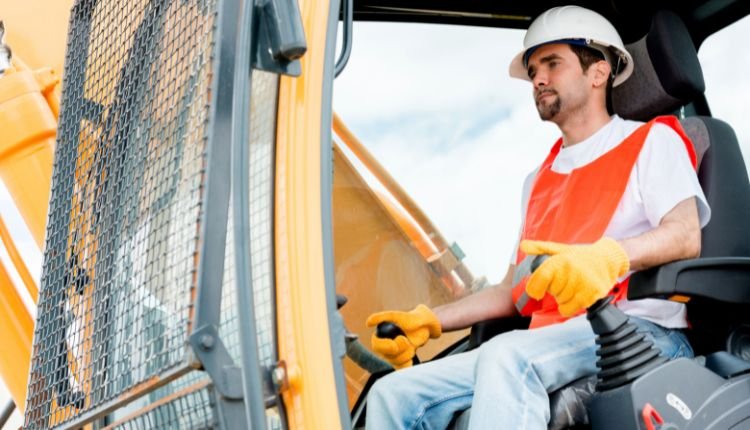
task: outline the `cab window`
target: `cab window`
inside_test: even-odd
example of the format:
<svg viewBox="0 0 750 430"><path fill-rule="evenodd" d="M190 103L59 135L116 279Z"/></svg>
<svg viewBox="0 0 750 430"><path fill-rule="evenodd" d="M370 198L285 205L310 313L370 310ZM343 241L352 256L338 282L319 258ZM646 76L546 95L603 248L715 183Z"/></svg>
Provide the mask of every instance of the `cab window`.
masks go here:
<svg viewBox="0 0 750 430"><path fill-rule="evenodd" d="M746 165L750 169L750 124L747 120L747 114L750 110L750 101L745 97L738 97L738 95L750 93L750 76L746 71L750 66L750 56L743 55L742 50L738 51L738 42L745 40L750 32L750 15L708 37L701 46L698 53L704 75L706 86L706 98L713 116L729 123L736 133Z"/></svg>
<svg viewBox="0 0 750 430"><path fill-rule="evenodd" d="M449 247L455 242L454 252L479 284L484 276L487 285L499 282L506 272L517 241L521 215L520 201L523 181L544 156L559 133L553 125L541 122L534 106L530 83L508 77L509 62L522 46L523 30L420 24L354 22L352 57L334 84L334 110L345 127L431 222ZM440 267L451 267L450 257L431 231L415 232L410 223L421 217L391 193L371 160L358 158L340 124L334 124L333 225L337 291L349 299L341 311L347 326L368 348L373 330L365 326L366 315L388 309L409 310L419 303L435 306L456 299L473 288L462 277L440 275ZM350 402L358 396L369 376L348 359L345 363ZM429 359L468 333L464 331L447 334L419 349L419 359Z"/></svg>

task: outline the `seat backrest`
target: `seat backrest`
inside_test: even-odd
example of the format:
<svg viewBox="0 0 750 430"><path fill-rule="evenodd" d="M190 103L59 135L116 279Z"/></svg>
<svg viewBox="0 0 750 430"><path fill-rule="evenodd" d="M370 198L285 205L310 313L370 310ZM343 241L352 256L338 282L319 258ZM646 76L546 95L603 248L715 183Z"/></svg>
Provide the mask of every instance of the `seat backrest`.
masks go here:
<svg viewBox="0 0 750 430"><path fill-rule="evenodd" d="M702 240L701 257L750 257L750 231L745 224L750 215L750 184L736 135L731 127L725 122L709 117L692 117L682 121L685 131L697 145L706 141L707 147L698 171L698 177L712 211L711 220L702 230Z"/></svg>
<svg viewBox="0 0 750 430"><path fill-rule="evenodd" d="M631 78L613 91L613 105L616 112L626 119L647 120L657 115L672 113L702 96L705 86L696 51L686 27L675 13L662 11L654 15L649 33L640 40L626 47L634 58L635 71ZM702 230L701 258L724 257L750 257L750 230L745 228L745 222L750 216L750 183L736 135L730 126L721 120L705 116L693 116L680 121L695 146L699 164L698 177L712 212L710 221ZM747 306L711 300L692 299L688 304L688 312L693 329L688 334L697 355L726 348L734 353L750 346L750 342L732 342L732 338L750 339L746 336L731 335L748 323ZM716 285L699 285L700 289L715 290Z"/></svg>
<svg viewBox="0 0 750 430"><path fill-rule="evenodd" d="M660 11L654 15L649 33L638 41L626 47L634 58L635 69L631 78L613 90L613 106L616 113L627 119L646 121L658 115L673 113L702 95L705 89L702 71L695 47L685 25L677 15L668 11ZM744 221L750 217L750 184L736 135L729 125L713 117L695 116L681 120L683 127L695 146L699 164L698 177L712 211L711 220L702 232L701 257L750 256L750 229L745 228Z"/></svg>

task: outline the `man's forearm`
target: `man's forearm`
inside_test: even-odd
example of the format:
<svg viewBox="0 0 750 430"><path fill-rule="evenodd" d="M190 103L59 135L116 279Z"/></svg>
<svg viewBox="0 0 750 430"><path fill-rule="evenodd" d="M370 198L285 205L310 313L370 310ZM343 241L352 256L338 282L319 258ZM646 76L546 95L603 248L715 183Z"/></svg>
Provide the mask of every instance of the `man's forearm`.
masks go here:
<svg viewBox="0 0 750 430"><path fill-rule="evenodd" d="M676 260L694 258L700 254L701 237L700 232L700 226L695 198L689 198L676 205L670 212L663 217L659 226L653 230L632 238L624 239L619 242L629 257L631 270L641 270Z"/></svg>
<svg viewBox="0 0 750 430"><path fill-rule="evenodd" d="M700 252L700 225L695 198L689 198L678 204L663 217L658 227L641 235L619 241L628 256L631 270L640 270L676 260L697 257ZM484 320L515 315L516 310L512 300L511 285L514 269L511 264L503 281L499 284L463 298L455 302L437 307L433 310L440 321L443 331L448 331L462 329Z"/></svg>
<svg viewBox="0 0 750 430"><path fill-rule="evenodd" d="M457 301L437 307L433 310L440 321L443 331L448 331L466 328L478 322L490 319L511 316L516 313L515 307L512 300L511 285L514 269L514 265L509 265L508 270L503 280L498 284L465 297Z"/></svg>

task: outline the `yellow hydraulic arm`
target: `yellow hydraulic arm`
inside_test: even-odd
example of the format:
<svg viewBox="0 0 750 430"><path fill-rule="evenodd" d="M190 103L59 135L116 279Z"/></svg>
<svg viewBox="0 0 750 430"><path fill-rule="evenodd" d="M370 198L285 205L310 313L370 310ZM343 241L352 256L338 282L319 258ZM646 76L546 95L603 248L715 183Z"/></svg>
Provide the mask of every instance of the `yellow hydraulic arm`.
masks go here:
<svg viewBox="0 0 750 430"><path fill-rule="evenodd" d="M48 1L29 4L17 2L4 5L0 14L0 43L4 43L0 51L0 144L0 179L8 190L18 211L23 218L37 245L42 248L44 239L59 105L60 81L69 11L72 0L59 2ZM0 263L0 331L4 336L4 344L0 351L0 375L20 413L24 410L33 331L33 319L19 292L20 285L14 285L11 274L17 273L33 302L37 300L38 288L15 245L13 235L14 226L8 227L0 217L0 239L13 267ZM22 57L28 60L28 65L22 61ZM33 273L41 268L32 268Z"/></svg>

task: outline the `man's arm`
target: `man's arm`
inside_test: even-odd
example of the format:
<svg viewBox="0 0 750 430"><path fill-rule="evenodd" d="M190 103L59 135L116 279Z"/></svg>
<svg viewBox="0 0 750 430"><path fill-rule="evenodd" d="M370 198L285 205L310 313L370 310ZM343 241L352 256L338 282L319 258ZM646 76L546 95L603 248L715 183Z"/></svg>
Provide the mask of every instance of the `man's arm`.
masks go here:
<svg viewBox="0 0 750 430"><path fill-rule="evenodd" d="M560 313L564 316L571 316L593 304L598 299L604 297L620 276L625 275L629 269L640 270L676 260L697 257L700 252L700 228L698 212L695 197L690 197L677 204L661 218L657 227L638 236L618 241L605 237L592 244L584 245L568 245L552 242L522 240L520 249L528 255L552 254L531 276L526 285L526 293L532 298L539 300L548 292L555 297Z"/></svg>
<svg viewBox="0 0 750 430"><path fill-rule="evenodd" d="M679 203L662 218L658 227L638 236L619 241L629 258L631 270L642 270L672 261L698 257L700 253L701 241L701 233L697 206L695 197L691 197Z"/></svg>
<svg viewBox="0 0 750 430"><path fill-rule="evenodd" d="M443 331L459 330L470 326L478 322L496 318L511 316L516 314L516 310L512 300L511 292L513 275L515 266L510 264L504 278L500 283L465 297L457 301L434 308L433 311L440 321Z"/></svg>

